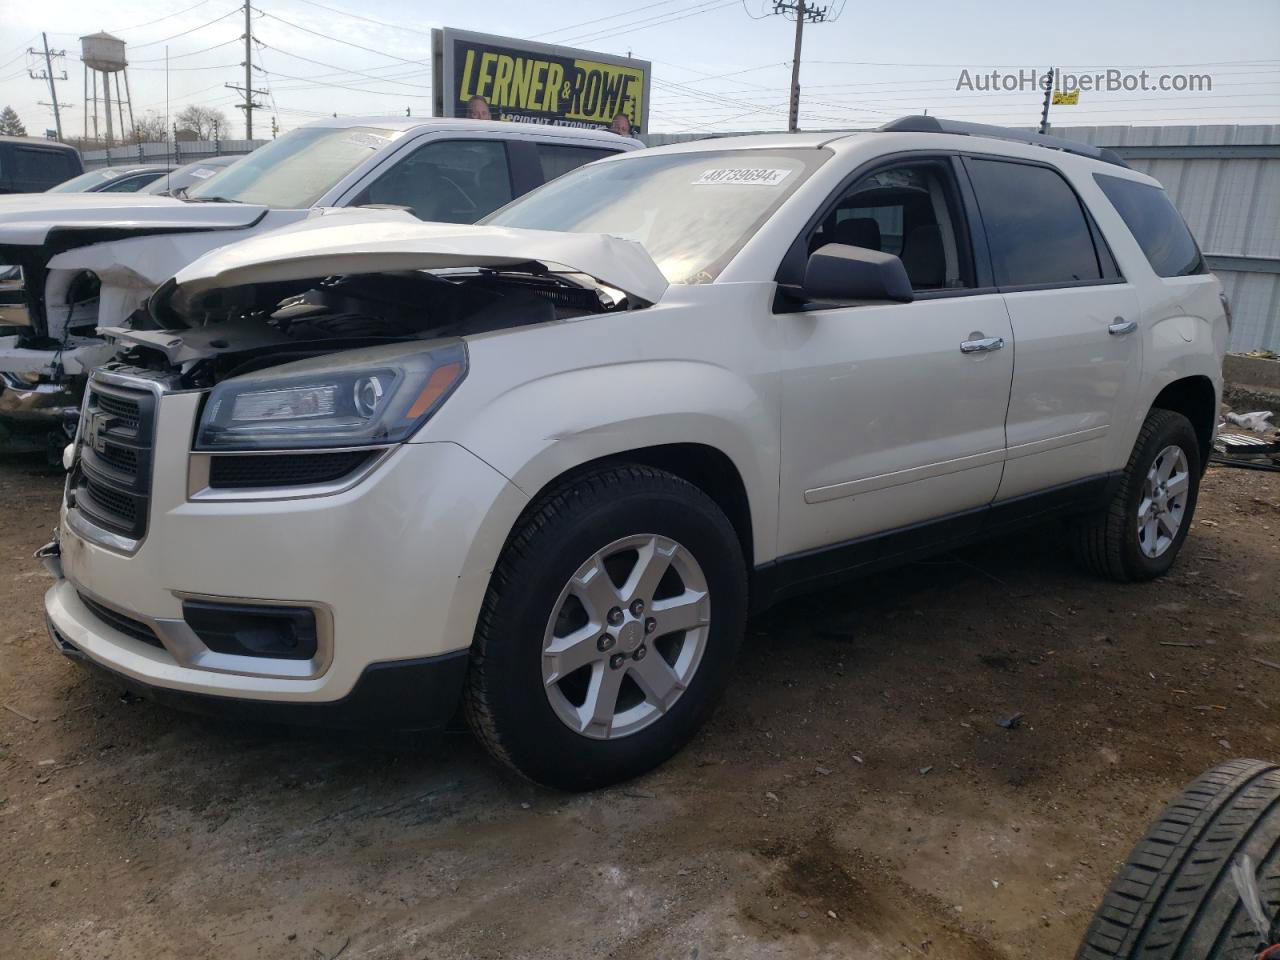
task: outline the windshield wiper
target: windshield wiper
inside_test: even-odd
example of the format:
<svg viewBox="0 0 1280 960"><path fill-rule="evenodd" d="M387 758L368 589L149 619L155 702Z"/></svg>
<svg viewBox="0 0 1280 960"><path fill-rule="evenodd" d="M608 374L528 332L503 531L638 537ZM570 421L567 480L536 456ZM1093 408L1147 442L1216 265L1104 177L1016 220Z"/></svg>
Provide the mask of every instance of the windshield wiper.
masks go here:
<svg viewBox="0 0 1280 960"><path fill-rule="evenodd" d="M231 203L242 203L243 201L236 200L231 198L219 196L207 196L193 197L185 194L180 198L187 202Z"/></svg>

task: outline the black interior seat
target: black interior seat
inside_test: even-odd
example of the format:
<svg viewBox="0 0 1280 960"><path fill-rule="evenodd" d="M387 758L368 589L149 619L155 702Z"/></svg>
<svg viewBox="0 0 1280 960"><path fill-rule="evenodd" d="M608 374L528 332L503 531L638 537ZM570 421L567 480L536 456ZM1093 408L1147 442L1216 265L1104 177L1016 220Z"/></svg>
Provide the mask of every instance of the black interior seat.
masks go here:
<svg viewBox="0 0 1280 960"><path fill-rule="evenodd" d="M906 236L904 240L901 258L913 288L919 289L944 287L946 280L946 265L940 227L936 224L923 224L912 229Z"/></svg>
<svg viewBox="0 0 1280 960"><path fill-rule="evenodd" d="M863 217L849 219L836 223L831 231L831 242L860 247L877 251L881 251L881 231L878 223L874 218Z"/></svg>

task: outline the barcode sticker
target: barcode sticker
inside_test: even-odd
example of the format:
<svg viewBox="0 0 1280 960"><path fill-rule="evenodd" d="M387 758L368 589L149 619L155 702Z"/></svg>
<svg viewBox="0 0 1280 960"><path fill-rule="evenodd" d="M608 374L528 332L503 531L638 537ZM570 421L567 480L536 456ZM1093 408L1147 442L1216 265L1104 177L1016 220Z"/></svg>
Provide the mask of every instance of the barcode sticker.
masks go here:
<svg viewBox="0 0 1280 960"><path fill-rule="evenodd" d="M716 168L703 171L692 183L696 185L709 185L722 184L775 186L781 184L790 174L792 170L773 168Z"/></svg>

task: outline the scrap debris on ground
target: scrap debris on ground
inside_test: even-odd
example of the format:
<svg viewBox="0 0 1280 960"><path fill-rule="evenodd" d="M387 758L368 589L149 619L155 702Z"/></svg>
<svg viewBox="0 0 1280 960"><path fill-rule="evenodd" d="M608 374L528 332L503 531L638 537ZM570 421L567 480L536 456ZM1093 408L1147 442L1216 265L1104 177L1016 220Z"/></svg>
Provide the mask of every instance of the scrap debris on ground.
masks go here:
<svg viewBox="0 0 1280 960"><path fill-rule="evenodd" d="M639 781L580 797L549 793L506 775L463 732L418 738L296 731L210 722L128 697L56 655L45 637L40 601L49 579L33 553L53 527L62 478L30 461L0 461L0 474L0 852L0 953L42 958L414 958L698 958L942 957L952 960L1071 956L1118 864L1168 797L1210 765L1233 756L1280 758L1280 476L1213 466L1204 481L1194 530L1172 575L1149 585L1106 584L1077 572L1051 529L946 556L784 605L752 623L736 678L716 718L676 760Z"/></svg>

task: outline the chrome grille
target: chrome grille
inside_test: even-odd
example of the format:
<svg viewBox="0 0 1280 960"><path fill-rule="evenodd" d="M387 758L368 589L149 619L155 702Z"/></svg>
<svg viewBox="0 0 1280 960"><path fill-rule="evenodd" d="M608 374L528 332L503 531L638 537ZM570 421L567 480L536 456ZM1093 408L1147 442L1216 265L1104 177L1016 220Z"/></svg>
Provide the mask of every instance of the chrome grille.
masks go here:
<svg viewBox="0 0 1280 960"><path fill-rule="evenodd" d="M91 522L113 533L137 540L145 534L151 485L151 470L157 396L153 392L101 381L96 376L91 379L80 423L76 459L70 478L70 503Z"/></svg>

